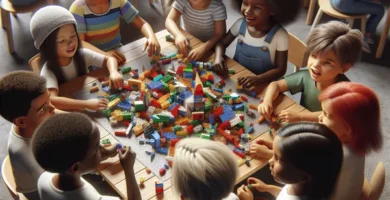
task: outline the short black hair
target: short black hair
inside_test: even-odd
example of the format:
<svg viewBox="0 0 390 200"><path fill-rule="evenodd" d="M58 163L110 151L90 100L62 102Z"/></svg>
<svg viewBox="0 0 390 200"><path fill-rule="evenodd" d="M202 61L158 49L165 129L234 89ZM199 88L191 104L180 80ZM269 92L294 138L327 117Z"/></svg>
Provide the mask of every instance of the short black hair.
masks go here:
<svg viewBox="0 0 390 200"><path fill-rule="evenodd" d="M26 116L31 107L31 102L36 98L43 94L47 90L46 85L46 79L30 71L17 71L9 73L0 79L0 115L7 120L12 123L17 118L22 116Z"/></svg>
<svg viewBox="0 0 390 200"><path fill-rule="evenodd" d="M76 162L84 160L89 148L91 136L94 130L94 126L90 118L84 114L80 113L65 113L61 114L57 114L51 117L39 126L35 132L32 142L32 148L35 159L41 167L47 171L55 173L62 173L68 170Z"/></svg>
<svg viewBox="0 0 390 200"><path fill-rule="evenodd" d="M268 4L269 2L273 8L275 13L274 18L275 21L280 24L285 25L294 21L296 17L299 13L301 5L301 0L267 0ZM243 0L232 0L236 3L232 3L233 7L239 8L240 11Z"/></svg>

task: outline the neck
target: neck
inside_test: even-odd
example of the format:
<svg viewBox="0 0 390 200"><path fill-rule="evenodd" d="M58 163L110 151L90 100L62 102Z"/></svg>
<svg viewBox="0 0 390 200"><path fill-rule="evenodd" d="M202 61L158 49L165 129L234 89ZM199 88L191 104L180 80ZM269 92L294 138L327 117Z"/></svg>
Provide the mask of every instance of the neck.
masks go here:
<svg viewBox="0 0 390 200"><path fill-rule="evenodd" d="M203 10L207 8L208 8L208 7L211 2L211 0L206 0L204 1L203 1L200 3L196 5L191 4L191 1L190 3L191 7L196 10Z"/></svg>
<svg viewBox="0 0 390 200"><path fill-rule="evenodd" d="M66 66L70 64L72 60L72 58L66 57L59 57L58 60L58 64L62 67Z"/></svg>
<svg viewBox="0 0 390 200"><path fill-rule="evenodd" d="M32 138L34 131L31 130L26 128L21 128L15 125L14 128L15 133L20 136L26 138Z"/></svg>
<svg viewBox="0 0 390 200"><path fill-rule="evenodd" d="M333 84L337 81L338 77L337 75L334 79L328 81L316 82L316 86L319 91L323 91L324 90L329 86Z"/></svg>
<svg viewBox="0 0 390 200"><path fill-rule="evenodd" d="M68 172L66 172L64 173L55 175L52 180L53 185L58 189L64 191L68 191L75 190L84 186L84 184L81 180L81 178L79 174L72 174Z"/></svg>
<svg viewBox="0 0 390 200"><path fill-rule="evenodd" d="M269 20L268 19L267 23L259 25L260 26L255 26L254 28L258 31L262 32L260 33L265 33L265 34L269 32L272 27L273 27L275 23L273 21Z"/></svg>
<svg viewBox="0 0 390 200"><path fill-rule="evenodd" d="M310 183L305 182L303 183L299 183L290 185L290 186L287 191L288 191L288 194L296 196L307 196L309 195L312 188Z"/></svg>

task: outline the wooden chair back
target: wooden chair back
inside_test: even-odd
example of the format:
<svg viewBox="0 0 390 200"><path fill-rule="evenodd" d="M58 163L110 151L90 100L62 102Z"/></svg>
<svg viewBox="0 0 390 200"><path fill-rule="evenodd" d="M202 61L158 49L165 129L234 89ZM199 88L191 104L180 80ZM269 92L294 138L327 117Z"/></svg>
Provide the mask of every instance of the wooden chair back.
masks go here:
<svg viewBox="0 0 390 200"><path fill-rule="evenodd" d="M294 34L289 33L289 42L288 57L288 61L293 64L294 64L294 72L298 71L300 69L298 68L306 67L308 58L308 54L306 52L306 44L300 40L300 39L293 35Z"/></svg>
<svg viewBox="0 0 390 200"><path fill-rule="evenodd" d="M28 63L31 70L35 73L39 75L40 75L41 66L40 59L41 61L40 53L37 54L30 59Z"/></svg>

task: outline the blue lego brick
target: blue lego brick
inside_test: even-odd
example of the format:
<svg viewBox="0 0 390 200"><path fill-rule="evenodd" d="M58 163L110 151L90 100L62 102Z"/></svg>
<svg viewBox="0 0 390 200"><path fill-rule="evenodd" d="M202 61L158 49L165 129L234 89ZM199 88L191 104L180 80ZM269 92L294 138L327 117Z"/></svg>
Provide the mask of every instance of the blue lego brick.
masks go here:
<svg viewBox="0 0 390 200"><path fill-rule="evenodd" d="M155 141L155 145L154 146L155 148L159 148L160 146L160 136L156 130L152 135L152 137Z"/></svg>
<svg viewBox="0 0 390 200"><path fill-rule="evenodd" d="M174 133L170 132L164 132L163 137L167 139L169 141L173 139L176 139L177 137Z"/></svg>
<svg viewBox="0 0 390 200"><path fill-rule="evenodd" d="M248 130L246 131L249 133L253 133L254 131L254 130L253 126L249 126Z"/></svg>
<svg viewBox="0 0 390 200"><path fill-rule="evenodd" d="M159 89L163 87L162 83L158 81L152 81L148 83L147 82L147 87L152 90L154 90Z"/></svg>
<svg viewBox="0 0 390 200"><path fill-rule="evenodd" d="M151 146L155 146L156 140L154 139L150 139L145 141L148 143L146 144L150 144Z"/></svg>
<svg viewBox="0 0 390 200"><path fill-rule="evenodd" d="M209 123L213 125L214 125L215 121L214 119L214 115L212 114L210 114L209 117Z"/></svg>
<svg viewBox="0 0 390 200"><path fill-rule="evenodd" d="M212 89L216 92L223 93L223 90L218 88L214 88Z"/></svg>
<svg viewBox="0 0 390 200"><path fill-rule="evenodd" d="M246 153L244 151L238 148L234 148L233 151L235 151L239 153Z"/></svg>
<svg viewBox="0 0 390 200"><path fill-rule="evenodd" d="M157 188L163 188L163 186L164 188L163 183L156 183L155 186Z"/></svg>
<svg viewBox="0 0 390 200"><path fill-rule="evenodd" d="M242 103L238 104L236 104L232 106L233 110L235 111L240 110L244 110L244 104Z"/></svg>
<svg viewBox="0 0 390 200"><path fill-rule="evenodd" d="M168 153L168 149L166 148L156 148L156 152L162 154L167 155Z"/></svg>
<svg viewBox="0 0 390 200"><path fill-rule="evenodd" d="M224 122L228 121L234 117L234 115L231 115L228 113L225 114L225 113L221 115L220 114L220 118L222 122Z"/></svg>
<svg viewBox="0 0 390 200"><path fill-rule="evenodd" d="M192 96L192 93L190 91L187 90L183 91L183 92L179 94L179 98L186 99Z"/></svg>
<svg viewBox="0 0 390 200"><path fill-rule="evenodd" d="M169 111L172 111L177 105L178 107L178 103L175 102L171 104L168 108Z"/></svg>
<svg viewBox="0 0 390 200"><path fill-rule="evenodd" d="M191 73L183 73L183 77L188 79L192 79L193 78L193 74Z"/></svg>
<svg viewBox="0 0 390 200"><path fill-rule="evenodd" d="M162 76L164 75L160 74L154 78L153 81L159 81L164 77Z"/></svg>
<svg viewBox="0 0 390 200"><path fill-rule="evenodd" d="M116 106L119 108L125 110L130 110L131 108L131 104L127 102L121 101L123 102L121 102Z"/></svg>
<svg viewBox="0 0 390 200"><path fill-rule="evenodd" d="M187 116L187 112L184 110L180 110L179 108L179 115L183 116Z"/></svg>
<svg viewBox="0 0 390 200"><path fill-rule="evenodd" d="M109 86L106 86L102 88L103 91L107 93L111 90L110 89Z"/></svg>

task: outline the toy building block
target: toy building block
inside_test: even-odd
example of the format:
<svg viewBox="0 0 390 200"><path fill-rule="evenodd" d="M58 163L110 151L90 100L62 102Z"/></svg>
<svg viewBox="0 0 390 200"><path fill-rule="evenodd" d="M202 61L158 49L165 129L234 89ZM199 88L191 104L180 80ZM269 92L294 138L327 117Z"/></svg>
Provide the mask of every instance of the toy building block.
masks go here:
<svg viewBox="0 0 390 200"><path fill-rule="evenodd" d="M135 101L134 104L136 113L137 112L144 111L145 110L145 106L143 101Z"/></svg>
<svg viewBox="0 0 390 200"><path fill-rule="evenodd" d="M107 86L109 86L109 82L111 81L105 81L103 82L102 83L102 87Z"/></svg>
<svg viewBox="0 0 390 200"><path fill-rule="evenodd" d="M147 174L150 174L151 172L152 171L148 168L145 169L145 170Z"/></svg>
<svg viewBox="0 0 390 200"><path fill-rule="evenodd" d="M104 147L111 146L111 141L107 138L108 139L104 139L100 142L102 143Z"/></svg>
<svg viewBox="0 0 390 200"><path fill-rule="evenodd" d="M143 128L141 124L137 124L133 129L134 134L137 136L141 135L143 132Z"/></svg>
<svg viewBox="0 0 390 200"><path fill-rule="evenodd" d="M90 88L90 93L93 93L99 91L99 87L98 86L94 86Z"/></svg>
<svg viewBox="0 0 390 200"><path fill-rule="evenodd" d="M168 149L166 148L156 148L156 152L162 154L167 155L168 153Z"/></svg>
<svg viewBox="0 0 390 200"><path fill-rule="evenodd" d="M163 182L157 182L156 180L155 184L155 188L156 194L160 194L164 193L164 187Z"/></svg>
<svg viewBox="0 0 390 200"><path fill-rule="evenodd" d="M131 104L127 102L123 101L121 102L116 106L121 109L130 111L131 107Z"/></svg>
<svg viewBox="0 0 390 200"><path fill-rule="evenodd" d="M166 172L166 169L165 168L161 168L159 171L159 175L162 176L164 176Z"/></svg>
<svg viewBox="0 0 390 200"><path fill-rule="evenodd" d="M125 134L126 132L126 136L127 135L131 137L131 132L134 127L135 127L136 123L134 122L135 121L131 122L126 130Z"/></svg>
<svg viewBox="0 0 390 200"><path fill-rule="evenodd" d="M152 81L152 82L147 83L147 87L152 90L156 90L162 88L163 86L161 82L156 81Z"/></svg>
<svg viewBox="0 0 390 200"><path fill-rule="evenodd" d="M125 67L121 69L121 73L124 74L129 73L131 71L131 67Z"/></svg>
<svg viewBox="0 0 390 200"><path fill-rule="evenodd" d="M116 136L125 137L126 137L126 132L122 131L116 131L114 132Z"/></svg>
<svg viewBox="0 0 390 200"><path fill-rule="evenodd" d="M164 164L164 168L167 169L169 169L169 165L168 164Z"/></svg>
<svg viewBox="0 0 390 200"><path fill-rule="evenodd" d="M250 160L249 159L245 159L245 163L248 167L252 166L250 164ZM248 186L248 188L249 188L249 187Z"/></svg>
<svg viewBox="0 0 390 200"><path fill-rule="evenodd" d="M262 116L258 119L257 123L258 121L258 124L260 124L264 122L265 118L266 117Z"/></svg>
<svg viewBox="0 0 390 200"><path fill-rule="evenodd" d="M121 98L117 98L113 100L108 103L107 107L110 109L111 109L117 105L121 102L120 99Z"/></svg>
<svg viewBox="0 0 390 200"><path fill-rule="evenodd" d="M233 153L242 158L245 158L245 153L241 150L237 148L234 148L233 151Z"/></svg>
<svg viewBox="0 0 390 200"><path fill-rule="evenodd" d="M140 177L139 181L139 185L140 187L144 187L145 178L144 177Z"/></svg>
<svg viewBox="0 0 390 200"><path fill-rule="evenodd" d="M229 74L235 74L237 72L233 69L229 69Z"/></svg>

